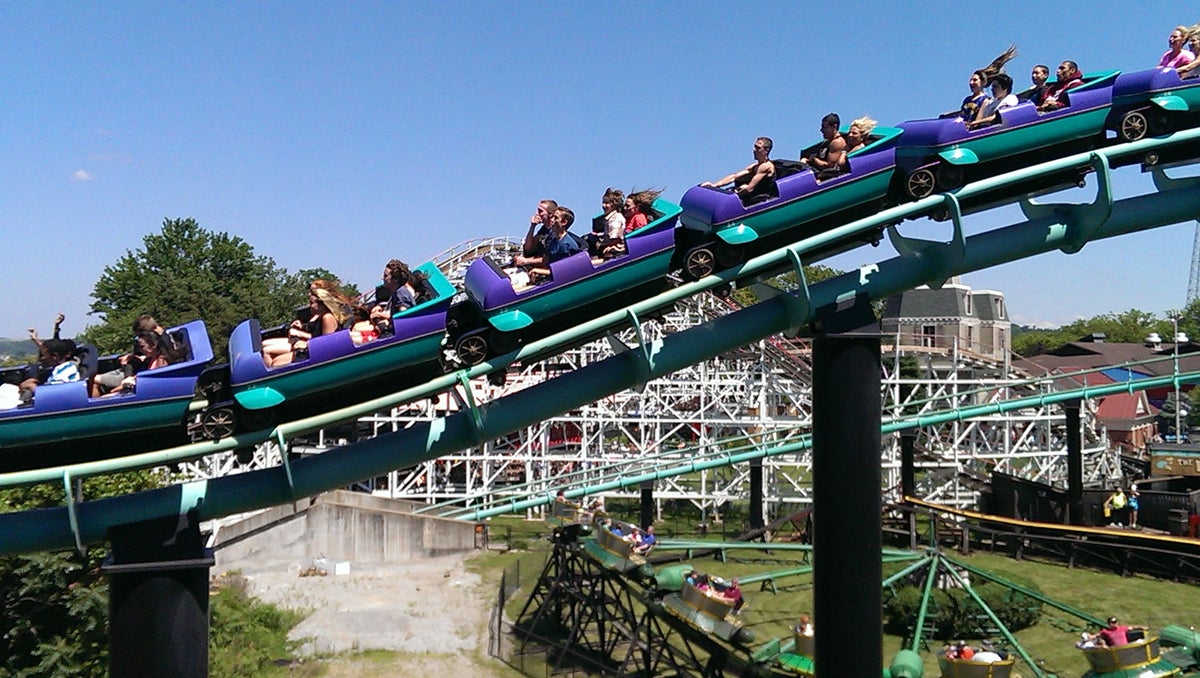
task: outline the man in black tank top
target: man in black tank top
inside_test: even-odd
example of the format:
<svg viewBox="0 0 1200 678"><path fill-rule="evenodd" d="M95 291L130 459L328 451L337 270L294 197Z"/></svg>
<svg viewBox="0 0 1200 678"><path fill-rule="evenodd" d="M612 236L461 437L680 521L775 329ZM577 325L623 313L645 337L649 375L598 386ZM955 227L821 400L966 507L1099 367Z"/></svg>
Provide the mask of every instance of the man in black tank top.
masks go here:
<svg viewBox="0 0 1200 678"><path fill-rule="evenodd" d="M699 186L716 188L730 184L734 184L734 192L738 194L744 203L749 204L779 196L776 181L776 167L768 158L773 147L773 141L767 137L758 137L755 141L753 150L755 162L743 169L714 182L703 182Z"/></svg>
<svg viewBox="0 0 1200 678"><path fill-rule="evenodd" d="M824 139L811 153L807 153L799 160L813 169L817 176L818 181L838 174L841 161L846 149L846 139L839 133L840 117L835 113L831 113L824 116L821 121L821 133Z"/></svg>

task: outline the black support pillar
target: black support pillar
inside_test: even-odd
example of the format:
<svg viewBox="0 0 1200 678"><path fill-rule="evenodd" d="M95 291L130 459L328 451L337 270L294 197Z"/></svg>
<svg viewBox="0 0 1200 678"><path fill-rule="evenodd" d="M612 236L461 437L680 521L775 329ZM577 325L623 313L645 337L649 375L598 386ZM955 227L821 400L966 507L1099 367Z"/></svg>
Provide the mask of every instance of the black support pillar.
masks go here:
<svg viewBox="0 0 1200 678"><path fill-rule="evenodd" d="M877 676L882 674L881 563L881 473L880 466L881 382L880 339L865 300L856 305L859 329L837 332L828 321L814 340L813 392L814 582L815 663L821 676Z"/></svg>
<svg viewBox="0 0 1200 678"><path fill-rule="evenodd" d="M902 431L900 435L901 441L901 491L903 497L915 496L915 446L918 430L911 428Z"/></svg>
<svg viewBox="0 0 1200 678"><path fill-rule="evenodd" d="M1080 410L1081 400L1072 400L1064 403L1066 426L1067 450L1068 524L1084 525L1082 435Z"/></svg>
<svg viewBox="0 0 1200 678"><path fill-rule="evenodd" d="M654 488L654 480L645 480L640 485L640 527L644 530L653 525L656 514L653 492Z"/></svg>
<svg viewBox="0 0 1200 678"><path fill-rule="evenodd" d="M206 678L208 673L209 611L209 571L214 561L210 550L204 547L197 522L187 517L173 517L110 528L108 535L112 546L111 556L102 569L110 581L109 642L109 674L114 678Z"/></svg>
<svg viewBox="0 0 1200 678"><path fill-rule="evenodd" d="M918 429L905 429L900 433L901 443L901 494L902 498L915 496L915 447ZM909 549L916 550L918 546L918 539L916 515L915 511L907 511L906 515L909 544Z"/></svg>
<svg viewBox="0 0 1200 678"><path fill-rule="evenodd" d="M764 518L763 470L763 460L760 456L749 461L750 500L749 513L749 529L754 530L759 530L765 527Z"/></svg>

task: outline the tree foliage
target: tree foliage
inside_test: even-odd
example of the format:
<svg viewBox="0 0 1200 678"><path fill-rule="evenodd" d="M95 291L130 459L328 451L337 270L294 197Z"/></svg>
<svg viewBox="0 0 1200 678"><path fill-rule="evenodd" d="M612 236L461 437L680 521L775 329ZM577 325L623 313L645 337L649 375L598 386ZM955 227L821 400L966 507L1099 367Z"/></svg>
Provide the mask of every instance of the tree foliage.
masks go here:
<svg viewBox="0 0 1200 678"><path fill-rule="evenodd" d="M325 270L303 270L292 275L277 266L271 258L255 254L254 248L240 237L206 230L190 219L165 219L161 231L144 236L141 249L126 252L116 263L106 267L93 289L91 312L101 317L101 324L89 327L83 335L105 353L129 350L133 321L142 313L151 313L164 327L204 319L217 357L224 355L228 335L241 320L258 317L266 327L290 319L295 308L306 303L307 285L313 277L334 277Z"/></svg>
<svg viewBox="0 0 1200 678"><path fill-rule="evenodd" d="M219 579L220 590L212 597L212 615L210 637L210 674L215 678L248 678L263 675L275 662L290 659L300 642L288 640L288 632L305 617L302 613L261 602L248 594L245 579L234 574Z"/></svg>
<svg viewBox="0 0 1200 678"><path fill-rule="evenodd" d="M824 265L817 264L803 267L805 278L809 286L840 275L844 272ZM766 283L788 293L800 287L799 276L793 271L768 279ZM759 298L753 287L745 287L734 291L733 298L745 307L758 302Z"/></svg>
<svg viewBox="0 0 1200 678"><path fill-rule="evenodd" d="M0 557L0 675L87 677L107 674L107 582L98 570L106 552L101 548L92 548L83 553L72 551L46 552ZM158 487L166 480L158 474L142 471L85 480L82 486L83 496L93 498ZM65 492L61 484L46 484L28 488L0 491L0 509L7 511L38 509L64 505Z"/></svg>
<svg viewBox="0 0 1200 678"><path fill-rule="evenodd" d="M967 637L982 637L981 627L990 624L982 610L966 590L959 588L933 589L926 623L932 625L931 638L942 640ZM972 585L972 590L985 602L1010 631L1014 632L1036 624L1041 617L1043 605L1036 599L994 582ZM920 587L910 585L901 588L884 601L885 631L899 635L907 635L916 626L922 595ZM1040 590L1035 583L1024 583L1025 587L1040 595Z"/></svg>
<svg viewBox="0 0 1200 678"><path fill-rule="evenodd" d="M1140 343L1152 332L1157 332L1166 340L1170 339L1172 326L1169 318L1164 319L1137 309L1130 309L1124 312L1103 314L1086 319L1080 319L1054 330L1033 329L1014 334L1012 341L1012 350L1023 357L1031 357L1052 351L1093 333L1104 333L1106 342L1125 343ZM1200 321L1200 308L1197 308L1197 320Z"/></svg>

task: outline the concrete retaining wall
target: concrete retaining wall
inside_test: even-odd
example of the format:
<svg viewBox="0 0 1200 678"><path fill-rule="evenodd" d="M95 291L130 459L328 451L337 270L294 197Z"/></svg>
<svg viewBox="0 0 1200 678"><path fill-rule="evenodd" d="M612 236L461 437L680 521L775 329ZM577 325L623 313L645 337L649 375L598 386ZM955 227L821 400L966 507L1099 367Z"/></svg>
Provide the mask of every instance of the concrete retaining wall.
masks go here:
<svg viewBox="0 0 1200 678"><path fill-rule="evenodd" d="M419 558L469 551L475 548L475 527L473 523L411 514L421 504L338 490L292 505L276 507L218 531L214 545L217 572L237 569L246 573L276 568L282 563L308 567L315 558L325 558L332 562L349 561L351 565L392 564Z"/></svg>

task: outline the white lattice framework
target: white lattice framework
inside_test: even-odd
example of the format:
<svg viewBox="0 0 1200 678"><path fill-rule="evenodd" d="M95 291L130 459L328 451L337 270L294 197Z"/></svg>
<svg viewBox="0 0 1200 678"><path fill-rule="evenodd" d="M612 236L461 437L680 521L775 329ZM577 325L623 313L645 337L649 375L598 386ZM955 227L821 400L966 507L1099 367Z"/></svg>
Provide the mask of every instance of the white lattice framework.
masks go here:
<svg viewBox="0 0 1200 678"><path fill-rule="evenodd" d="M917 445L918 495L928 500L960 507L972 507L991 470L1065 487L1067 442L1065 412L1061 406L1040 404L1012 411L924 426L918 430ZM994 363L959 348L957 338L950 338L946 347L892 347L890 365L885 358L884 419L954 410L1046 394L1055 389L1053 380L1035 381L1013 370L1010 365ZM1120 475L1118 452L1107 448L1105 431L1095 417L1096 402L1084 400L1079 407L1083 432L1084 483L1095 483ZM899 459L899 437L894 435L883 459ZM886 482L899 483L898 466L885 464Z"/></svg>
<svg viewBox="0 0 1200 678"><path fill-rule="evenodd" d="M746 440L765 448L811 430L811 370L808 343L776 336L651 382L641 391L625 391L494 441L363 482L365 488L387 496L434 503L516 493L525 482L548 494L561 485L559 475L584 470L578 481L583 485L613 471L635 476L653 466L681 461ZM918 437L918 494L930 500L963 507L974 506L988 471L997 470L1048 483L1066 485L1065 417L1060 407L1043 406L922 428ZM1007 366L991 363L951 345L944 347L890 347L884 354L884 419L953 409L1036 394L1052 384L1030 384ZM463 405L461 394L450 393L413 403L290 443L292 453L323 453L363 437L394 431L457 411ZM656 480L653 494L658 501L688 501L700 511L702 520L716 519L726 502L749 497L749 464ZM786 515L811 504L811 452L769 457L764 463L765 502L770 516ZM612 343L602 340L535 364L512 367L504 387L489 386L481 379L471 384L475 400L484 402L612 355ZM704 295L681 303L659 321L642 328L648 340L688 328L731 310L730 302ZM185 475L201 479L280 464L280 449L268 443L239 459L231 453L184 465ZM1120 472L1117 455L1105 450L1090 402L1081 407L1085 431L1085 480L1097 481ZM465 244L448 252L440 265L452 272L463 271L463 262L490 248L512 251L514 242L498 240ZM882 454L884 492L895 498L900 478L899 436L885 436ZM610 497L637 497L636 487L604 494ZM618 337L628 345L636 342L631 334Z"/></svg>

